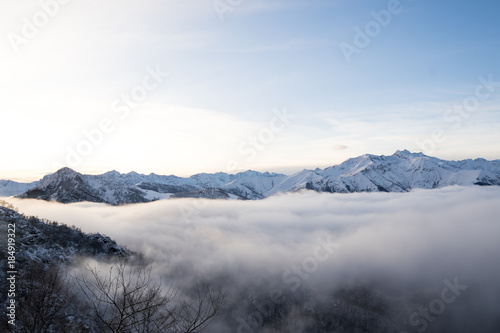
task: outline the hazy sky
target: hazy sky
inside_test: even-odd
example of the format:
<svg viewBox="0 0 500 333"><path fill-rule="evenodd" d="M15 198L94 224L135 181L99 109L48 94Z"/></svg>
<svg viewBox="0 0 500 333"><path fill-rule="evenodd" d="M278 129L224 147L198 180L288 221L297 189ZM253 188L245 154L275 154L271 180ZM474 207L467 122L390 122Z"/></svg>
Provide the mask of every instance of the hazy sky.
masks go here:
<svg viewBox="0 0 500 333"><path fill-rule="evenodd" d="M186 175L201 172L226 171L228 163L236 164L239 169L290 171L294 168L328 166L364 153L389 154L403 148L449 159L476 158L498 159L500 139L500 42L499 1L405 0L398 1L272 0L109 0L43 0L39 1L3 1L0 6L0 109L2 150L0 164L0 179L38 176L67 165L81 172L100 172L110 170Z"/></svg>

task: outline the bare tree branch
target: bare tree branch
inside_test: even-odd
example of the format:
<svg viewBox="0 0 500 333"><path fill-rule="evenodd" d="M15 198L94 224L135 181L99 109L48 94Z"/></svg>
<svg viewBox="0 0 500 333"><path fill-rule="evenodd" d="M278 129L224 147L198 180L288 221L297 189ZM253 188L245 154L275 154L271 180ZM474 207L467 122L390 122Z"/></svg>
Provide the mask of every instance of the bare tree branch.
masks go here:
<svg viewBox="0 0 500 333"><path fill-rule="evenodd" d="M204 331L215 317L224 304L225 296L220 290L214 290L208 285L202 288L198 284L195 291L196 297L193 301L181 300L176 307L173 301L178 292L170 286L165 288L159 283L155 283L152 278L152 266L133 266L122 261L112 266L107 274L103 276L95 267L86 266L88 279L83 274L76 279L84 297L90 305L95 316L99 329L105 332L150 333L177 332L191 333Z"/></svg>

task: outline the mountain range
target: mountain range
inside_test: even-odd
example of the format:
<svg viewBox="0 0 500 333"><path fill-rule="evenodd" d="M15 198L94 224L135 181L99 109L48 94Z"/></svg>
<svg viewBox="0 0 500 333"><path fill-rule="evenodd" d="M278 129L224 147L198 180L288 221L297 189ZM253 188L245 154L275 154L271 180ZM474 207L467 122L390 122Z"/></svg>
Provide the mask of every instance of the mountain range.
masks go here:
<svg viewBox="0 0 500 333"><path fill-rule="evenodd" d="M68 168L63 168L34 183L18 183L10 181L0 181L0 195L50 200L66 203L86 201L116 205L154 201L159 199L176 198L240 199L251 200L262 199L276 194L306 190L335 193L370 192L407 192L413 189L431 189L454 185L470 186L475 185L487 186L492 185L500 185L500 160L489 161L480 158L457 161L448 161L418 153L412 153L405 149L389 156L367 154L347 160L341 164L323 169L304 170L292 175L265 172L247 171L235 174L219 173L212 174L202 173L185 178L172 175L166 176L153 174L145 175L134 172L123 174L116 171L112 171L99 175L85 175Z"/></svg>

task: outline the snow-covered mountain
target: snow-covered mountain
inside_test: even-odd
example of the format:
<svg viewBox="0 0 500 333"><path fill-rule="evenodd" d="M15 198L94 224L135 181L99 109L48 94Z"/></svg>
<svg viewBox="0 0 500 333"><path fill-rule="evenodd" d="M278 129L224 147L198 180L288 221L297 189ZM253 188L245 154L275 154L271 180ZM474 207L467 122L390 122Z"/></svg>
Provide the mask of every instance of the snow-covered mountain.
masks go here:
<svg viewBox="0 0 500 333"><path fill-rule="evenodd" d="M9 180L0 180L0 197L7 197L17 195L21 193L23 193L36 186L41 182L37 181L29 183L22 183Z"/></svg>
<svg viewBox="0 0 500 333"><path fill-rule="evenodd" d="M482 159L455 161L447 161L425 155L421 153L411 153L407 150L402 150L390 156L380 156L368 154L354 158L349 159L341 164L324 169L304 170L287 178L282 184L275 186L269 194L307 189L325 192L374 192L378 191L389 192L406 192L416 188L431 189L454 185L500 185L500 160L488 161Z"/></svg>
<svg viewBox="0 0 500 333"><path fill-rule="evenodd" d="M288 176L279 174L263 173L248 171L232 175L223 173L209 174L199 174L186 178L182 178L174 176L162 176L154 174L142 175L134 172L123 174L113 171L100 175L83 175L68 168L63 168L42 180L38 185L20 195L19 198L33 198L47 200L53 200L64 203L85 201L106 203L114 205L129 203L135 203L146 202L173 197L184 197L222 199L260 199L265 197L267 192L272 189L275 184L279 183Z"/></svg>
<svg viewBox="0 0 500 333"><path fill-rule="evenodd" d="M13 207L8 208L9 204L0 200L0 242L7 245L8 228L15 224L16 237L15 241L16 253L16 263L21 267L31 262L46 263L73 263L75 255L95 258L100 260L113 257L120 258L128 258L136 254L120 246L113 240L107 236L96 233L94 234L88 234L84 233L80 230L55 222L46 220L42 220L36 217L28 217L12 209ZM4 260L6 252L0 255Z"/></svg>
<svg viewBox="0 0 500 333"><path fill-rule="evenodd" d="M136 186L130 185L120 180L118 173L110 172L99 176L83 175L69 168L63 168L50 176L43 179L40 184L19 196L21 198L33 198L47 200L53 200L64 203L85 201L94 202L101 202L116 205L127 203L135 203L152 201L146 197L144 192Z"/></svg>
<svg viewBox="0 0 500 333"><path fill-rule="evenodd" d="M349 159L341 164L324 169L304 170L290 176L276 173L249 171L233 174L222 173L208 174L204 173L185 178L174 176L163 176L154 174L144 175L133 172L125 174L113 171L100 175L83 175L68 168L64 168L51 175L46 176L37 185L23 193L18 193L20 198L32 198L57 201L65 203L82 201L101 202L114 205L154 201L160 199L185 197L223 199L261 199L275 194L303 190L312 190L322 192L406 192L416 188L432 189L453 185L500 185L500 160L488 161L482 159L455 161L447 161L417 153L412 153L404 149L390 156L365 155Z"/></svg>
<svg viewBox="0 0 500 333"><path fill-rule="evenodd" d="M119 245L112 239L99 233L87 234L76 228L32 216L27 216L17 212L13 206L0 199L0 242L5 250L0 252L0 259L4 267L0 272L0 315L5 318L13 313L7 306L14 303L15 317L10 316L9 320L15 319L15 326L4 320L0 321L0 332L99 332L91 328L92 322L84 311L79 299L74 292L75 280L70 281L75 275L68 272L89 259L110 263L120 260L140 260L142 256Z"/></svg>

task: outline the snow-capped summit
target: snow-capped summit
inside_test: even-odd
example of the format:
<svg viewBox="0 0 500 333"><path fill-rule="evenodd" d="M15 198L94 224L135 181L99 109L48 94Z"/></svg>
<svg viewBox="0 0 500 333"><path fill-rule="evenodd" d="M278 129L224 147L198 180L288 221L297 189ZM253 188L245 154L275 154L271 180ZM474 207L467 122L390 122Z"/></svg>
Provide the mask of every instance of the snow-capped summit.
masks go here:
<svg viewBox="0 0 500 333"><path fill-rule="evenodd" d="M347 160L341 164L323 169L303 170L292 175L287 175L267 172L263 173L249 170L235 174L219 173L211 174L203 173L184 178L172 175L164 176L154 174L144 175L133 172L122 174L116 171L111 171L101 175L83 175L69 168L64 168L51 175L45 177L18 197L60 201L64 203L83 201L101 202L115 205L129 203L147 202L165 198L193 197L206 198L261 199L278 193L291 192L302 190L312 190L322 192L406 192L416 188L430 189L453 185L500 185L500 161L487 161L482 159L455 161L446 161L419 153L413 153L407 150L398 150L391 156L367 154ZM23 186L15 185L21 190Z"/></svg>
<svg viewBox="0 0 500 333"><path fill-rule="evenodd" d="M396 156L402 158L409 158L417 156L426 156L422 153L412 153L406 149L402 150L398 150L391 156Z"/></svg>
<svg viewBox="0 0 500 333"><path fill-rule="evenodd" d="M141 191L133 186L129 186L116 177L120 173L108 173L98 176L83 175L69 168L62 168L55 173L43 179L40 184L19 196L19 198L32 198L41 199L49 201L53 200L64 203L77 202L83 201L98 202L113 204L120 204L136 202L146 202L151 200L144 199Z"/></svg>

